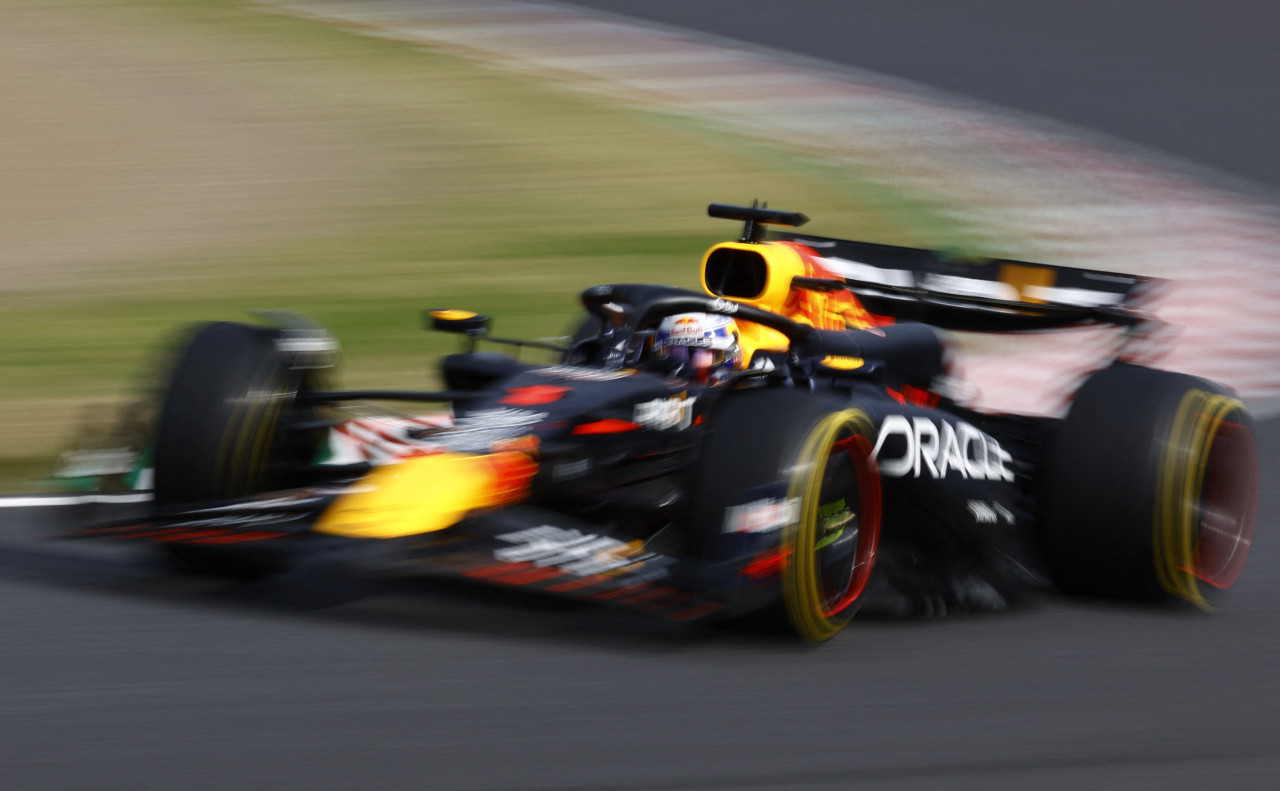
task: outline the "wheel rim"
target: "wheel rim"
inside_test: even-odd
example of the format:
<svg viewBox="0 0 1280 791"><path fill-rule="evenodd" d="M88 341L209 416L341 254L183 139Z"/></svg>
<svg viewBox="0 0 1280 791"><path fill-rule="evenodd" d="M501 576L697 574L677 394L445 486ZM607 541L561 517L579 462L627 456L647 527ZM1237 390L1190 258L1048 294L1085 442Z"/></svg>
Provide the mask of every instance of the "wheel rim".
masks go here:
<svg viewBox="0 0 1280 791"><path fill-rule="evenodd" d="M276 428L287 397L283 382L267 375L247 391L237 404L221 444L215 469L215 483L224 496L238 496L255 493L268 487L271 451L276 440Z"/></svg>
<svg viewBox="0 0 1280 791"><path fill-rule="evenodd" d="M1236 582L1243 570L1254 532L1258 489L1258 461L1251 431L1243 421L1244 410L1240 400L1223 395L1194 390L1185 395L1177 413L1161 467L1154 540L1156 570L1163 590L1206 609L1211 609L1201 582L1213 589L1225 589Z"/></svg>
<svg viewBox="0 0 1280 791"><path fill-rule="evenodd" d="M880 487L878 471L871 459L872 444L868 435L875 427L862 410L851 409L825 416L808 435L801 451L802 462L792 476L788 497L799 499L797 519L784 533L783 548L790 561L784 566L783 593L789 619L797 632L808 641L821 642L839 632L856 611L856 606L869 580L878 544L880 521Z"/></svg>
<svg viewBox="0 0 1280 791"><path fill-rule="evenodd" d="M861 595L866 586L874 560L876 540L864 540L864 530L878 532L878 516L868 524L863 492L870 492L875 473L866 462L872 450L871 443L863 435L851 435L835 442L826 462L819 496L814 548L823 617L835 618L852 606ZM877 499L869 496L865 500Z"/></svg>
<svg viewBox="0 0 1280 791"><path fill-rule="evenodd" d="M1241 424L1222 420L1215 426L1216 434L1211 436L1200 508L1199 528L1195 542L1190 573L1198 579L1218 589L1228 588L1237 581L1243 570L1251 545L1255 525L1258 484L1256 448L1249 430Z"/></svg>

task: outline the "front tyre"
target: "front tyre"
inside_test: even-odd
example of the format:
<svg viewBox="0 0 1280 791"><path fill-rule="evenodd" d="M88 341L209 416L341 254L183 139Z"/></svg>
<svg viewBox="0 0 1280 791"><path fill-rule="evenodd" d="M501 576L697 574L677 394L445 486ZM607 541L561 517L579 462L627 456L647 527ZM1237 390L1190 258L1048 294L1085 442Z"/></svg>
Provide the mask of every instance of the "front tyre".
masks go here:
<svg viewBox="0 0 1280 791"><path fill-rule="evenodd" d="M776 543L752 559L743 573L750 577L779 580L773 599L761 595L744 619L768 628L780 626L813 643L828 640L842 629L858 609L873 566L880 534L881 482L872 454L876 429L864 411L849 406L849 398L788 387L767 387L729 392L714 411L689 490L697 496L690 511L690 551L713 567L738 556L737 531L726 523L745 505L755 505L777 528Z"/></svg>
<svg viewBox="0 0 1280 791"><path fill-rule="evenodd" d="M296 403L300 394L315 387L316 372L297 365L280 347L281 330L220 321L197 327L177 356L161 403L154 439L155 497L159 505L174 505L245 496L293 485L322 445L325 434L314 428L296 428L314 417Z"/></svg>
<svg viewBox="0 0 1280 791"><path fill-rule="evenodd" d="M289 351L284 330L221 321L196 327L176 355L160 406L153 439L155 503L159 506L180 508L194 504L249 496L306 483L306 471L327 438L311 407L299 405L299 395L318 387L320 370L308 366L307 360ZM164 543L158 548L184 571L254 579L278 570L276 562L241 553L232 548L199 544Z"/></svg>

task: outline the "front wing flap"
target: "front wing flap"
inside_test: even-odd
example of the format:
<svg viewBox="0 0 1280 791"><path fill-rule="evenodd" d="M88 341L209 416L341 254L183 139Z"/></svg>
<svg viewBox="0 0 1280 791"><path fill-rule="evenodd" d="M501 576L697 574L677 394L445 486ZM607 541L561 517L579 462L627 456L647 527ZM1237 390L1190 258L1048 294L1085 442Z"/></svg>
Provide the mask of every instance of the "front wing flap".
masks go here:
<svg viewBox="0 0 1280 791"><path fill-rule="evenodd" d="M678 622L691 622L740 605L740 592L725 586L707 587L704 566L677 553L652 549L661 542L612 535L603 528L548 509L523 504L475 514L444 530L392 538L365 538L322 534L313 528L338 497L338 491L302 490L267 498L247 499L177 510L155 509L140 517L102 523L68 532L67 537L117 540L156 545L185 545L292 563L321 557L358 575L422 576L457 579L620 606Z"/></svg>

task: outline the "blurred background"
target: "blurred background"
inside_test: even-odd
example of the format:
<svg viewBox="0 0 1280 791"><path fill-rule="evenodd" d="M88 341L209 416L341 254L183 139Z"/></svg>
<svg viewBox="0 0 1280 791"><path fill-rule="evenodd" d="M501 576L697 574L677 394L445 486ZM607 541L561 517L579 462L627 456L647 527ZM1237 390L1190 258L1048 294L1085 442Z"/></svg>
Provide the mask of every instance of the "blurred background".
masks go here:
<svg viewBox="0 0 1280 791"><path fill-rule="evenodd" d="M163 342L188 321L236 319L257 308L305 312L330 327L344 346L343 382L354 387L421 387L453 340L421 330L420 310L447 305L493 314L498 335L558 335L573 323L579 289L600 282L645 280L695 286L700 252L737 229L704 216L706 203L761 201L810 214L814 233L1173 277L1161 316L1183 327L1168 364L1232 383L1266 416L1280 397L1276 118L1275 6L1259 2L891 2L380 0L3 0L0 12L0 492L38 491L60 452L111 422L117 406L145 392ZM818 652L726 630L673 633L585 607L431 588L348 588L319 573L253 585L163 575L139 552L40 541L44 528L11 509L0 518L1 786L12 788L647 788L1273 788L1280 782L1276 514L1274 419L1262 421L1263 514L1249 570L1216 614L1036 600L996 617L860 622ZM1062 349L1034 337L1035 358L965 338L987 405L1044 408L1101 342L1071 335Z"/></svg>
<svg viewBox="0 0 1280 791"><path fill-rule="evenodd" d="M1269 159L1248 156L1276 127L1269 47L1248 46L1275 16L1264 3L1215 16L1194 3L1143 5L1108 17L1104 5L902 3L892 9L809 2L783 13L767 4L594 2L577 4L391 0L234 2L213 0L15 0L0 7L0 93L8 109L0 135L0 262L4 277L0 402L0 491L35 489L59 453L113 418L113 406L146 388L161 343L187 321L237 319L253 308L301 311L330 327L345 347L344 381L353 386L421 386L449 341L420 331L419 310L452 305L494 314L500 334L528 337L559 335L572 323L579 289L600 282L646 280L693 286L701 250L733 230L704 216L706 203L760 200L813 216L815 233L1177 278L1189 288L1173 292L1161 315L1184 329L1169 366L1229 382L1265 410L1280 396L1280 379L1254 362L1280 354L1280 329L1256 318L1280 311L1280 292L1267 275L1279 248ZM1109 340L1086 335L1059 345L1036 340L1041 359L1011 377L1005 345L968 338L968 366L989 408L1047 411ZM639 27L614 11L686 27ZM771 49L697 35L693 30L768 45Z"/></svg>
<svg viewBox="0 0 1280 791"><path fill-rule="evenodd" d="M249 308L302 311L329 326L346 347L345 379L353 386L423 386L430 358L453 345L421 331L421 309L454 305L491 313L502 333L524 338L561 334L573 319L578 291L595 283L642 279L694 285L700 251L732 228L706 220L705 205L714 200L772 199L778 206L815 207L886 237L908 236L910 220L864 199L857 180L808 171L751 144L630 106L607 102L467 58L355 33L341 26L283 15L258 4L214 1L17 2L0 5L0 93L7 108L0 136L0 262L4 277L0 402L0 490L22 489L41 477L77 428L110 419L104 406L143 386L157 346L184 322L241 318Z"/></svg>

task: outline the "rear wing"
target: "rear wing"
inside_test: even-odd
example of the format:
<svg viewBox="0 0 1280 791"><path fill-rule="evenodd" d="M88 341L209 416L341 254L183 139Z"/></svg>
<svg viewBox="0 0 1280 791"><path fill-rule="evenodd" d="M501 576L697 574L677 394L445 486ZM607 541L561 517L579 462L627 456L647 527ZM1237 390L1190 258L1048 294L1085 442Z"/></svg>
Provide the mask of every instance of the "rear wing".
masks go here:
<svg viewBox="0 0 1280 791"><path fill-rule="evenodd" d="M939 251L836 239L799 233L773 231L769 239L797 244L809 249L820 266L839 278L793 278L792 287L823 291L849 288L872 314L920 321L949 330L998 332L1055 328L1094 322L1133 327L1148 320L1136 309L1159 281L1150 277L1005 259L958 258Z"/></svg>

